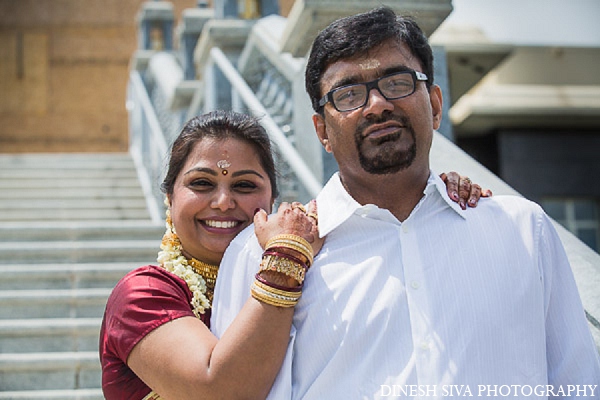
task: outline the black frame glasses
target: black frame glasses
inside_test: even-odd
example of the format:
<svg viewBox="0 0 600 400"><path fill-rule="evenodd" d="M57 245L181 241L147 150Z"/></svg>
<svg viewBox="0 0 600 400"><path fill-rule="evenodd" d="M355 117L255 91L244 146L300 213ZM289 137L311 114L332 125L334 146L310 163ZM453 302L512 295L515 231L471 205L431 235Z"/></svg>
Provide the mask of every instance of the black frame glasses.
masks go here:
<svg viewBox="0 0 600 400"><path fill-rule="evenodd" d="M372 89L377 89L382 96L387 100L394 100L410 96L416 91L416 81L427 81L427 75L421 72L413 70L406 70L390 74L369 82L346 85L333 89L320 99L318 104L321 109L326 103L331 102L335 109L340 112L351 111L362 107L368 102L369 94ZM351 105L342 105L340 98L335 95L358 96L358 100L354 100ZM412 79L412 86L406 85L407 81L401 81L402 85L397 85L395 79L410 75ZM387 85L379 86L382 81ZM364 95L364 101L360 98Z"/></svg>

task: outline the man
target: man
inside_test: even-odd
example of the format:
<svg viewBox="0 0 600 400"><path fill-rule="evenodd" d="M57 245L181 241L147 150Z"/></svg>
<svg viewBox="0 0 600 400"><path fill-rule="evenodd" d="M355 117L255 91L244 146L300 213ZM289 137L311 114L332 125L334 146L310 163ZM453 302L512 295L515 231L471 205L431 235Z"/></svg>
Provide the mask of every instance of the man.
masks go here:
<svg viewBox="0 0 600 400"><path fill-rule="evenodd" d="M590 398L599 398L600 364L566 255L551 223L539 206L522 198L498 196L482 200L476 209L465 212L448 198L441 180L429 168L429 155L433 131L439 127L442 114L441 88L433 84L433 55L424 35L412 20L396 16L393 11L385 7L336 21L319 34L313 45L306 69L306 87L316 113L312 120L324 148L335 156L340 172L332 177L317 198L320 235L326 235L325 243L306 279L302 297L296 308L288 355L270 395L271 399L364 399L406 397L437 398L453 396L539 398L576 396L568 387L584 388ZM233 242L221 265L214 309L213 328L219 336L249 296L248 291L262 252L251 232L247 230Z"/></svg>

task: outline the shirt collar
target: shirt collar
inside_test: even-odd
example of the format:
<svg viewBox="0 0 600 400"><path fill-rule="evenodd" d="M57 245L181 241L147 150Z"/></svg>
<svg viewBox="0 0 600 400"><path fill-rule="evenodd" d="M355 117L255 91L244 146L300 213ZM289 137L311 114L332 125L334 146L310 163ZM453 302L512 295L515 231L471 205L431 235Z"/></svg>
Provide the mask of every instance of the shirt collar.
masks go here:
<svg viewBox="0 0 600 400"><path fill-rule="evenodd" d="M447 205L463 218L466 219L467 215L464 210L462 210L459 204L450 199L447 193L447 189L445 184L439 176L431 171L430 170L430 174L425 191L425 195L426 194L437 192L440 197L444 200Z"/></svg>
<svg viewBox="0 0 600 400"><path fill-rule="evenodd" d="M317 210L319 217L319 234L323 237L336 228L345 221L357 210L362 206L349 195L343 186L338 172L335 172L317 197Z"/></svg>
<svg viewBox="0 0 600 400"><path fill-rule="evenodd" d="M377 207L371 204L361 206L355 199L351 197L343 186L337 171L330 179L317 197L317 207L319 218L319 232L322 237L326 235L335 229L349 218L361 208ZM457 203L454 202L448 197L446 187L442 179L431 171L424 193L427 196L437 194L442 198L451 209L464 218L466 218L466 214Z"/></svg>

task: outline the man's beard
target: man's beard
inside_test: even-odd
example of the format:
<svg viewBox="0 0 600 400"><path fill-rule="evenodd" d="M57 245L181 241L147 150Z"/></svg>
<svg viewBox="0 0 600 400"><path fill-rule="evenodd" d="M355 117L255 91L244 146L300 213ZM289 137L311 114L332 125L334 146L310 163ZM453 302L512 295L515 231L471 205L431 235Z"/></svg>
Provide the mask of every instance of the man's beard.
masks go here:
<svg viewBox="0 0 600 400"><path fill-rule="evenodd" d="M368 173L381 175L384 174L392 174L407 168L412 164L416 157L416 139L414 130L408 119L409 118L395 116L391 114L385 114L375 120L371 120L366 123L359 126L355 133L355 142L359 156L359 160L362 167ZM367 157L361 149L364 141L367 139L361 133L371 125L377 123L383 123L392 120L398 121L403 127L401 132L385 136L379 139L368 139L377 146L381 145L380 149L374 157ZM409 134L413 141L408 150L401 150L393 148L393 146L382 146L386 142L399 140L402 134Z"/></svg>

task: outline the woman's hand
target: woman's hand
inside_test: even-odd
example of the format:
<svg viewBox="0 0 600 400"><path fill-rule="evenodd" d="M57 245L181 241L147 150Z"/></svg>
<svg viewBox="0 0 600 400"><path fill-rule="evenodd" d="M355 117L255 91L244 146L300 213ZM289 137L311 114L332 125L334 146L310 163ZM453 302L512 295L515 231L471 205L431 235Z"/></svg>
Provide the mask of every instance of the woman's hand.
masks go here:
<svg viewBox="0 0 600 400"><path fill-rule="evenodd" d="M317 254L323 245L324 239L319 237L318 226L317 206L315 200L311 200L306 208L299 202L288 203L286 202L281 203L276 213L270 216L263 210L259 210L254 217L255 232L260 244L263 249L268 241L274 236L282 234L292 234L300 236L307 240L311 245L313 249L313 254Z"/></svg>
<svg viewBox="0 0 600 400"><path fill-rule="evenodd" d="M440 177L446 185L448 196L455 202L459 203L460 207L464 210L468 207L476 207L478 202L481 197L492 197L492 192L488 189L483 190L479 184L472 184L471 180L466 176L462 176L452 170L451 172L440 174Z"/></svg>

